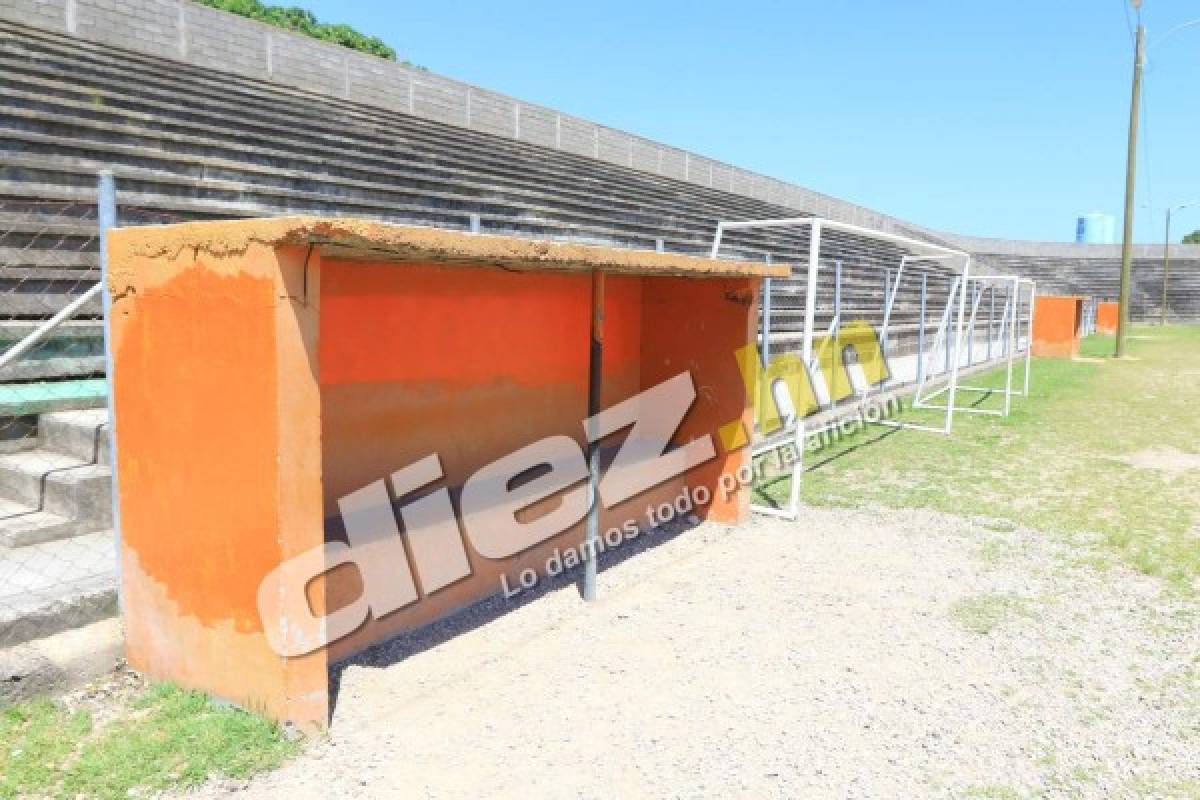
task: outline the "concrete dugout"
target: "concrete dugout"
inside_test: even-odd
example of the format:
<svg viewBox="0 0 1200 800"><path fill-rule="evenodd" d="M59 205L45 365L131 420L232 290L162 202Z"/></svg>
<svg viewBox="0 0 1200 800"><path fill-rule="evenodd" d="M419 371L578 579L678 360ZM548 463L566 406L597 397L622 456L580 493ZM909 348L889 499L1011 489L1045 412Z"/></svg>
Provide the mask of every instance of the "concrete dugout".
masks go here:
<svg viewBox="0 0 1200 800"><path fill-rule="evenodd" d="M1079 296L1039 295L1036 300L1033 335L1033 355L1041 357L1071 358L1078 355L1083 322L1083 298Z"/></svg>
<svg viewBox="0 0 1200 800"><path fill-rule="evenodd" d="M697 514L734 524L749 513L745 488L723 498L717 479L747 462L745 450L725 450L717 431L732 422L752 423L752 411L734 353L755 339L761 277L787 275L787 267L457 233L339 219L289 218L118 229L110 237L116 427L120 494L122 586L129 662L134 668L312 728L328 719L328 664L498 592L502 574L512 581L525 568L542 572L551 552L583 541L583 522L510 558L486 558L465 534L460 557L443 526L435 535L384 537L369 559L339 564L302 587L304 603L318 617L355 607L372 572L390 569L401 589L408 574L417 597L387 615L370 615L350 636L306 654L281 657L268 641L259 609L260 587L281 563L347 537L340 500L389 479L436 453L441 477L389 502L392 513L443 486L456 504L469 475L543 437L568 436L585 449L593 273L604 273L603 409L686 371L692 375L696 396L671 442L677 446L711 434L717 458L602 513L601 529L644 517L647 505L669 501L686 487L707 486L714 499ZM562 501L554 496L516 513L519 519L554 513ZM603 440L615 450L627 433ZM283 581L269 592L297 593Z"/></svg>
<svg viewBox="0 0 1200 800"><path fill-rule="evenodd" d="M1096 332L1102 334L1115 335L1118 327L1119 311L1119 304L1115 302L1102 302L1097 304L1096 319Z"/></svg>

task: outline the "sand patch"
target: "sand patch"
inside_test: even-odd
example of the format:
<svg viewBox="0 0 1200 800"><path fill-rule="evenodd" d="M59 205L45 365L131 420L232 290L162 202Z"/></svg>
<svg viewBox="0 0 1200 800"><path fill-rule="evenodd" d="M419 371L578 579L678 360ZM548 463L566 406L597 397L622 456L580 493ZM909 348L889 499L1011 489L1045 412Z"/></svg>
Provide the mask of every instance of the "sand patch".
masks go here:
<svg viewBox="0 0 1200 800"><path fill-rule="evenodd" d="M1154 448L1130 454L1116 459L1136 468L1157 470L1171 474L1175 474L1195 469L1200 469L1200 454L1183 452L1172 448Z"/></svg>

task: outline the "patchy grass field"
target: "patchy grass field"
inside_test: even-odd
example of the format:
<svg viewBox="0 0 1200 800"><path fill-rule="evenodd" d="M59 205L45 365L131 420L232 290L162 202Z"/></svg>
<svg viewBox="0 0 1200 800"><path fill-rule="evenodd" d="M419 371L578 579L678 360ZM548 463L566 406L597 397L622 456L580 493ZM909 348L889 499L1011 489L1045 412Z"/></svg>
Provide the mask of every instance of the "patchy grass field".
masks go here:
<svg viewBox="0 0 1200 800"><path fill-rule="evenodd" d="M809 455L802 496L809 506L921 508L1009 521L1070 536L1080 558L1103 567L1120 561L1192 593L1200 587L1200 452L1200 326L1138 327L1130 343L1130 359L1112 360L1113 337L1091 337L1084 343L1082 360L1034 360L1031 397L1015 399L1010 418L957 414L952 438L913 431L872 428ZM1003 386L1003 371L970 379L971 385ZM998 409L1003 398L968 394L963 400ZM786 478L763 487L766 496L779 499L786 490ZM934 412L907 410L902 419L934 422Z"/></svg>
<svg viewBox="0 0 1200 800"><path fill-rule="evenodd" d="M274 724L253 715L214 704L203 695L160 684L131 693L123 702L112 703L112 697L90 708L88 703L37 701L0 710L0 798L56 797L71 798L123 798L148 795L160 789L199 785L211 776L242 778L279 765L300 746L286 739Z"/></svg>

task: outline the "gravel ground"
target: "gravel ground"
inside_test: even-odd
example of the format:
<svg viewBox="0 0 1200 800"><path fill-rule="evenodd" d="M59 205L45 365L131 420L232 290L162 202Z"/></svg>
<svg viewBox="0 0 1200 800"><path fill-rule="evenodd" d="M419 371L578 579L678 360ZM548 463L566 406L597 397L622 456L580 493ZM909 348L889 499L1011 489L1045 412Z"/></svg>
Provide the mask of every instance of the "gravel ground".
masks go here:
<svg viewBox="0 0 1200 800"><path fill-rule="evenodd" d="M657 534L601 574L601 602L583 606L573 585L550 586L525 602L490 602L429 631L369 652L343 671L332 731L284 769L246 783L210 783L199 796L272 798L345 797L713 797L1195 797L1200 791L1200 607L1166 592L1156 580L1115 568L1102 573L1073 560L1074 548L1053 537L992 523L921 512L807 510L798 524L762 519L736 530L710 524Z"/></svg>

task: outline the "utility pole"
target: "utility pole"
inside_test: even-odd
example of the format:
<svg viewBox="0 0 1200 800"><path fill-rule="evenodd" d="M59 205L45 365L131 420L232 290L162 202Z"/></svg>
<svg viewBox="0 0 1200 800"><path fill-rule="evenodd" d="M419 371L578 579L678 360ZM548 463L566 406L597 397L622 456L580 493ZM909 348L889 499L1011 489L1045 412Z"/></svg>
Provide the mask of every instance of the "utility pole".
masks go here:
<svg viewBox="0 0 1200 800"><path fill-rule="evenodd" d="M1168 325L1168 296L1169 274L1169 254L1172 208L1168 207L1166 211L1165 234L1164 239L1163 260L1162 295L1161 302L1161 325Z"/></svg>
<svg viewBox="0 0 1200 800"><path fill-rule="evenodd" d="M1145 29L1139 18L1136 33L1136 41L1128 141L1122 256L1120 283L1118 324L1116 342L1116 356L1121 358L1125 355L1130 316L1130 288L1132 264L1132 245L1134 221L1134 200L1136 180L1136 154L1140 109L1141 87L1145 45ZM1140 12L1141 0L1133 0L1133 4Z"/></svg>
<svg viewBox="0 0 1200 800"><path fill-rule="evenodd" d="M1169 255L1172 217L1173 213L1200 204L1200 200L1174 206L1168 206L1166 213L1165 231L1163 253L1162 299L1161 308L1161 321L1164 326L1168 323Z"/></svg>

